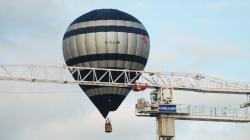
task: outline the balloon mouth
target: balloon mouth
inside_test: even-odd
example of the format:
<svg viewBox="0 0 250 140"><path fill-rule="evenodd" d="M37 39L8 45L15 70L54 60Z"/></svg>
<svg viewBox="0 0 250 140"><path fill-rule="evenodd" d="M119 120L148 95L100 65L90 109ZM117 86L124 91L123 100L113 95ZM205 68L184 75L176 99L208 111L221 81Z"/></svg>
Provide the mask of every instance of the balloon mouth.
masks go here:
<svg viewBox="0 0 250 140"><path fill-rule="evenodd" d="M102 114L103 118L107 118L108 114L109 114L110 110L102 110L98 109L101 114Z"/></svg>
<svg viewBox="0 0 250 140"><path fill-rule="evenodd" d="M112 111L118 110L117 109L125 98L126 96L124 95L110 94L107 94L103 95L97 95L89 97L90 99L97 108L102 115L104 119L105 118L106 118L111 110Z"/></svg>

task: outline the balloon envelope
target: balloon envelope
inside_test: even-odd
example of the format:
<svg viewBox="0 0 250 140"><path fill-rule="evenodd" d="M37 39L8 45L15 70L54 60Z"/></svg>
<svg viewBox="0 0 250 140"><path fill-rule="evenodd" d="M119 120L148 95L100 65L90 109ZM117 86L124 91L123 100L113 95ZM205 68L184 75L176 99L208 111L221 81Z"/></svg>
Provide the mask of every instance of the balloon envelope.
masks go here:
<svg viewBox="0 0 250 140"><path fill-rule="evenodd" d="M120 69L143 70L147 62L150 48L149 35L141 22L133 16L121 11L113 9L97 9L89 12L79 17L68 26L63 38L63 53L67 66L89 67L104 68ZM118 108L131 89L132 88L112 87L79 85L82 89L98 109L105 119L109 112L110 111L114 111ZM81 76L84 77L90 71L86 70L81 71ZM112 71L112 77L115 78L121 73ZM87 76L86 80L91 80L94 74L92 73ZM100 77L104 72L100 70L95 74ZM109 76L105 76L102 80L103 82L108 81ZM122 77L116 82L124 82L124 77ZM130 73L131 80L134 76L134 73ZM76 80L77 75L72 75Z"/></svg>

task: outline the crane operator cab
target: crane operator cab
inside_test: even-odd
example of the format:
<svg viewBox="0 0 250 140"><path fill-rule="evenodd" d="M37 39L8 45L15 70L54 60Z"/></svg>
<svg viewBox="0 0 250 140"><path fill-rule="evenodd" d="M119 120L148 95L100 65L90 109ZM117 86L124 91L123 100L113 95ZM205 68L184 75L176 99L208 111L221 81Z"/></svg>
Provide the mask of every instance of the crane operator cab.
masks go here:
<svg viewBox="0 0 250 140"><path fill-rule="evenodd" d="M154 91L150 93L150 98L152 103L155 102L157 102L157 91Z"/></svg>
<svg viewBox="0 0 250 140"><path fill-rule="evenodd" d="M109 119L109 118L106 119L105 128L105 132L107 133L111 133L112 131L112 125L110 120Z"/></svg>

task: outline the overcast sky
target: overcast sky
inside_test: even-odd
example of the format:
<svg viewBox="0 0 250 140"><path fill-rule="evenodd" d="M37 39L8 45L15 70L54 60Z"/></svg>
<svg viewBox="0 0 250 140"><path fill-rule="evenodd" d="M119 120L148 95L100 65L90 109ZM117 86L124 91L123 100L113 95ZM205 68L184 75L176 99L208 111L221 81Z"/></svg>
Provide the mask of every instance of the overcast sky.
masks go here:
<svg viewBox="0 0 250 140"><path fill-rule="evenodd" d="M68 25L77 17L92 10L102 8L113 8L127 12L139 19L145 26L149 34L151 42L151 50L149 60L146 69L151 71L180 72L187 72L200 73L231 80L250 81L250 57L249 53L250 47L250 0L195 0L184 1L160 0L156 1L150 0L126 0L122 1L114 0L99 1L95 0L43 0L39 1L31 0L0 0L0 64L36 64L59 65L65 64L62 53L62 37ZM150 140L155 139L155 118L139 118L134 116L134 105L139 94L131 92L116 112L111 113L111 117L114 131L110 134L104 134L104 120L98 111L78 86L13 82L0 81L0 140L100 140L132 140L139 139ZM223 123L211 122L176 121L176 140L249 140L250 134L250 124ZM205 95L188 93L179 93L175 95L177 103L215 104L220 103L226 104L235 103L241 103L246 100L246 96Z"/></svg>

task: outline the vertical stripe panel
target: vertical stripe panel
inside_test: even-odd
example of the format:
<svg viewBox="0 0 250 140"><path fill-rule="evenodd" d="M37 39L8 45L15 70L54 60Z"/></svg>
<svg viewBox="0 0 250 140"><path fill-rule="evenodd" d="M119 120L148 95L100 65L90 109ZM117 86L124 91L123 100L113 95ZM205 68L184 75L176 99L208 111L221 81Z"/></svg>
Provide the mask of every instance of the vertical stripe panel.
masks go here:
<svg viewBox="0 0 250 140"><path fill-rule="evenodd" d="M67 40L63 40L63 48L62 46L63 51L63 55L65 60L69 59L68 58L66 50L66 42L65 41Z"/></svg>
<svg viewBox="0 0 250 140"><path fill-rule="evenodd" d="M106 53L117 53L118 51L117 44L115 44L117 41L117 32L107 32L107 44L108 52ZM116 67L116 63L117 62L113 61L108 60L108 67Z"/></svg>
<svg viewBox="0 0 250 140"><path fill-rule="evenodd" d="M127 39L128 41L127 37L127 33L119 32L118 33L118 38L119 42L118 47L118 53L121 54L125 54L127 53L128 45ZM125 62L123 61L119 61L116 66L119 68L125 67Z"/></svg>
<svg viewBox="0 0 250 140"><path fill-rule="evenodd" d="M87 33L89 34L85 34L85 36L86 50L88 55L91 54L96 54L96 43L95 34L97 33ZM97 67L97 62L93 61L91 62L90 63L90 67Z"/></svg>
<svg viewBox="0 0 250 140"><path fill-rule="evenodd" d="M66 39L65 42L65 48L68 59L71 59L72 58L70 49L69 40L70 39Z"/></svg>
<svg viewBox="0 0 250 140"><path fill-rule="evenodd" d="M76 38L76 45L78 52L78 56L83 56L87 54L86 52L85 43L85 35L83 34L81 35L77 35ZM79 66L84 67L88 67L89 66L87 62L85 65L80 64L82 65Z"/></svg>
<svg viewBox="0 0 250 140"><path fill-rule="evenodd" d="M136 34L130 33L128 33L128 53L126 54L135 54L136 52L136 48L137 44L136 40L137 42ZM133 62L128 62L128 68L131 69L132 69L133 65Z"/></svg>
<svg viewBox="0 0 250 140"><path fill-rule="evenodd" d="M148 43L146 47L145 46L144 55L143 53L144 58L148 58L149 57L150 49L150 39L148 38L149 37L143 36L147 38Z"/></svg>
<svg viewBox="0 0 250 140"><path fill-rule="evenodd" d="M97 32L96 35L96 44L97 50L96 50L97 52L95 53L100 54L105 54L106 52L106 43L105 45L106 39L106 33L104 32ZM96 63L98 63L98 67L104 68L107 67L106 63L98 62Z"/></svg>
<svg viewBox="0 0 250 140"><path fill-rule="evenodd" d="M78 54L76 46L75 36L73 36L69 38L69 45L70 51L72 56L70 57L74 57L72 58L77 57L78 57Z"/></svg>

